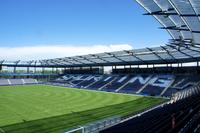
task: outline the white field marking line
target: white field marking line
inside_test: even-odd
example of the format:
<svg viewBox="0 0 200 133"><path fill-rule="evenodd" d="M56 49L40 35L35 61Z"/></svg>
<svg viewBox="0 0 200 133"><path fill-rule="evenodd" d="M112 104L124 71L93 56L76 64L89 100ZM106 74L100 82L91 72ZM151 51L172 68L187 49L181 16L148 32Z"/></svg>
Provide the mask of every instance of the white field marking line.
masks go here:
<svg viewBox="0 0 200 133"><path fill-rule="evenodd" d="M32 83L34 84L24 84L12 85L4 85L5 87L14 86L18 86L16 87L21 86L31 86L42 85L46 85L44 84L36 84Z"/></svg>
<svg viewBox="0 0 200 133"><path fill-rule="evenodd" d="M93 91L103 93L110 93L118 95L127 95L132 96L145 97L154 97L152 96L146 96L133 94L119 93L112 92L102 91L95 90L83 89L76 88L68 87L61 86L49 85L49 84L46 86L57 87L63 88L72 89L84 91L88 91L93 92ZM44 84L42 85L47 85L45 84Z"/></svg>
<svg viewBox="0 0 200 133"><path fill-rule="evenodd" d="M156 98L160 98L169 100L171 99L167 97L155 96L150 96L146 95L134 94L120 93L113 92L101 91L96 90L82 89L81 88L79 89L80 88L67 87L55 85L45 84L33 84L29 85L12 85L15 86L33 86L31 85L36 86L46 86L57 87L70 89L74 89L84 91L88 91L92 92L93 91L102 93L106 93L120 95L134 96L141 97L147 97Z"/></svg>
<svg viewBox="0 0 200 133"><path fill-rule="evenodd" d="M131 96L144 97L159 98L165 99L169 100L171 98L166 97L156 96L148 96L137 94L132 94L120 93L112 92L102 91L94 90L84 89L74 88L70 87L72 88L68 87L60 86L50 85L46 85L48 86L59 87L63 88L74 89L84 91L91 91L92 92L93 91L103 93L107 93L119 95L126 95ZM47 84L43 84L41 85L45 85Z"/></svg>

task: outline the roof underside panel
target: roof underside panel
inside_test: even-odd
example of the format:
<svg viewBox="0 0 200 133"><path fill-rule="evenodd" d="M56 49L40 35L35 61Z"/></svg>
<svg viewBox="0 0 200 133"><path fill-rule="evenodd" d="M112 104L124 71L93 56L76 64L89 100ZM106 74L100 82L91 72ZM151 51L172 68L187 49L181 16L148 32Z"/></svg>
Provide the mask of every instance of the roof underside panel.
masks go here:
<svg viewBox="0 0 200 133"><path fill-rule="evenodd" d="M200 43L200 1L198 0L135 0L143 7L144 7L149 14L154 16L164 27L163 29L165 29L169 32L173 39L185 39L190 40L194 43Z"/></svg>
<svg viewBox="0 0 200 133"><path fill-rule="evenodd" d="M11 62L7 61L0 61L0 65L9 66L27 67L28 66L33 67L37 66L38 67L74 67L95 66L102 66L123 65L134 65L155 64L160 64L175 63L179 62L180 63L199 61L200 59L200 47L189 46L187 47L177 47L170 45L166 46L163 46L151 48L146 48L134 50L130 50L115 52L96 54L91 55L79 56L60 58L46 60L34 61L26 61L28 62L20 61Z"/></svg>

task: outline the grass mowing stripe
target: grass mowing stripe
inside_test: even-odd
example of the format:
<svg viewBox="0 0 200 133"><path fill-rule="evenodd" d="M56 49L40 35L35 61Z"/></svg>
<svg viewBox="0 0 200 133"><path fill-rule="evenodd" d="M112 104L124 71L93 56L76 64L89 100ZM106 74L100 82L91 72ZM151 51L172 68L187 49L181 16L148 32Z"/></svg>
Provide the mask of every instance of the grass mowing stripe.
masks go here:
<svg viewBox="0 0 200 133"><path fill-rule="evenodd" d="M63 129L68 129L73 127L79 124L83 124L105 118L116 115L127 115L136 111L146 108L146 103L145 105L146 99L147 98L141 98L136 100L128 102L115 105L107 106L109 107L104 107L96 109L84 111L82 112L78 112L66 115L50 118L24 123L13 125L4 128L4 129L9 132L14 132L16 131L20 133L21 132L28 131L29 127L31 130L29 131L38 132L45 132L51 130L55 130L57 131ZM162 102L158 99L153 99L149 101L155 101L150 104L147 105L152 106L156 104ZM138 103L138 101L140 101L142 105L144 102L144 106L141 107L134 110L133 109ZM22 128L21 131L19 128L15 128L12 127L20 127L21 124ZM43 125L47 125L45 124L50 123L46 126L41 126ZM12 130L9 130L9 128L12 128Z"/></svg>
<svg viewBox="0 0 200 133"><path fill-rule="evenodd" d="M0 109L0 113L4 115L3 120L0 120L0 127L7 132L12 133L16 133L47 132L56 132L71 128L76 126L81 125L112 116L119 115L127 115L157 104L166 101L163 99L131 95L127 95L121 94L92 91L59 87L42 85L36 85L32 86L24 86L4 87L0 87L0 99L4 99L0 101L0 107L8 107ZM9 118L10 115L13 115L13 119ZM27 120L22 123L22 119ZM6 125L1 123L7 123L7 127Z"/></svg>
<svg viewBox="0 0 200 133"><path fill-rule="evenodd" d="M8 110L2 110L2 114L4 114L4 112L18 112L15 114L20 114L29 120L33 120L37 116L45 117L50 117L53 115L59 115L64 114L71 113L70 110L76 111L80 111L87 110L92 108L96 108L104 106L107 106L111 104L117 104L117 103L129 101L135 99L135 97L133 96L127 96L108 94L98 92L86 91L75 89L69 89L56 87L42 86L26 86L19 86L13 87L5 87L1 88L0 93L5 92L6 96L0 95L0 97L7 98L9 99L5 99L6 104L1 102L5 100L0 101L0 105L5 106L9 106L11 107L9 108L13 110L6 109ZM89 100L88 101L90 95L91 95L95 96ZM95 102L95 99L98 99L98 102ZM0 121L0 126L2 126L1 122ZM38 87L42 87L39 90ZM122 98L126 96L126 99ZM9 121L9 116L7 118ZM7 122L5 121L5 119L3 123ZM13 113L12 116L14 116ZM47 109L46 111L44 110ZM1 114L1 109L0 112Z"/></svg>
<svg viewBox="0 0 200 133"><path fill-rule="evenodd" d="M5 132L1 127L0 129L0 133L5 133Z"/></svg>

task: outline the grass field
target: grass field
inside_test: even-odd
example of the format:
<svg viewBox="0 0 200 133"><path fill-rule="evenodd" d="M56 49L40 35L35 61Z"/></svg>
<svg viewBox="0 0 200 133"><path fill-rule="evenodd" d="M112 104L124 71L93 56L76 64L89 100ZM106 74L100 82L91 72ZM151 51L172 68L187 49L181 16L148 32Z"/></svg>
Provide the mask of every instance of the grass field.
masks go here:
<svg viewBox="0 0 200 133"><path fill-rule="evenodd" d="M144 109L155 105L161 103L165 101L165 99L158 98L137 96L135 95L119 94L93 91L67 88L50 86L44 85L30 85L26 86L0 86L0 132L17 133L29 133L34 132L43 133L58 132L74 127L109 117L118 115L123 116L140 111Z"/></svg>

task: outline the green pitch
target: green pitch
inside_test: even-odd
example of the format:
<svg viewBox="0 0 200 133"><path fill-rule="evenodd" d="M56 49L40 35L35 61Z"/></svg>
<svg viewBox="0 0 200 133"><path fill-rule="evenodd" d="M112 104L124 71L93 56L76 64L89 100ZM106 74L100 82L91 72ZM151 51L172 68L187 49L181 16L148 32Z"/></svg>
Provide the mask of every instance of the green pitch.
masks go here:
<svg viewBox="0 0 200 133"><path fill-rule="evenodd" d="M75 89L42 85L29 85L27 86L6 86L0 87L0 133L6 132L11 133L27 133L34 132L43 133L58 132L98 120L113 116L125 116L137 112L165 101L164 99L149 97L145 97L133 95L119 94L86 90Z"/></svg>

